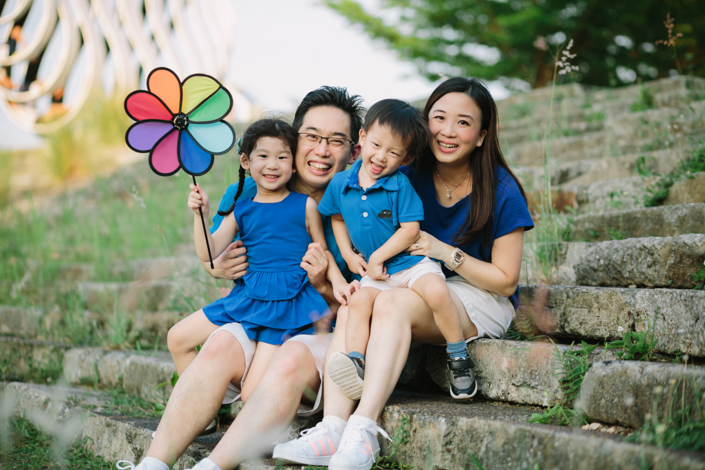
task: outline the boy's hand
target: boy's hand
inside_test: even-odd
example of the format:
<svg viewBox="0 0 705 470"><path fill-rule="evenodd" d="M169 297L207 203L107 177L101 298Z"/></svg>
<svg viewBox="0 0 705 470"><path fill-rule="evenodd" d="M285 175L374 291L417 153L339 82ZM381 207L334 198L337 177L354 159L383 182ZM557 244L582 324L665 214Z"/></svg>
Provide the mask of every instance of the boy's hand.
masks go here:
<svg viewBox="0 0 705 470"><path fill-rule="evenodd" d="M389 278L389 274L388 274L383 262L379 262L371 255L370 261L367 266L367 276L374 280L384 280Z"/></svg>
<svg viewBox="0 0 705 470"><path fill-rule="evenodd" d="M351 272L363 276L367 274L368 265L364 258L360 255L353 252L344 258Z"/></svg>
<svg viewBox="0 0 705 470"><path fill-rule="evenodd" d="M200 207L204 214L209 213L209 200L207 194L201 189L199 185L190 184L189 186L191 190L188 200L188 206L196 215L200 215L199 209Z"/></svg>
<svg viewBox="0 0 705 470"><path fill-rule="evenodd" d="M355 291L360 289L360 285L359 281L355 280L350 283L334 283L333 286L334 295L337 301L342 305L347 305L352 295Z"/></svg>

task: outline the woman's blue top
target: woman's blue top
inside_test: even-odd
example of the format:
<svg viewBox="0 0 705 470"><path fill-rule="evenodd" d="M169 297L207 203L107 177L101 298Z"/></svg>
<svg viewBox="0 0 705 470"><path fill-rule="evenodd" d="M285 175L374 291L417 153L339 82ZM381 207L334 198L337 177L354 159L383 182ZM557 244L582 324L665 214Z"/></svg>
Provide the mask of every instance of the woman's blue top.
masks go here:
<svg viewBox="0 0 705 470"><path fill-rule="evenodd" d="M460 248L469 256L490 263L493 241L522 227L526 230L531 230L534 226L526 201L522 195L516 182L501 166L495 168L496 193L490 243L485 246L483 233L480 233L464 245L458 245L454 240L470 212L471 194L450 207L443 206L438 202L432 173L420 174L409 165L399 169L408 177L423 203L424 217L420 224L420 228L447 244ZM509 298L516 310L518 304L518 290ZM443 267L444 272L447 277L457 276L457 274Z"/></svg>

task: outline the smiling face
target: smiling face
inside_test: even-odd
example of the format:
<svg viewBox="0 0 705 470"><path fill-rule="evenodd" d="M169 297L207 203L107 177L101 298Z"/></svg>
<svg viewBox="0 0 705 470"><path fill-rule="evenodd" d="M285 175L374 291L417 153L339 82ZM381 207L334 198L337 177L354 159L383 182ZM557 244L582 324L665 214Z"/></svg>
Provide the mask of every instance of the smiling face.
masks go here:
<svg viewBox="0 0 705 470"><path fill-rule="evenodd" d="M465 93L452 92L445 95L434 103L429 113L429 128L433 136L432 149L438 163L456 163L465 162L474 149L481 146L488 131L481 130L482 116L481 110L473 99Z"/></svg>
<svg viewBox="0 0 705 470"><path fill-rule="evenodd" d="M314 191L323 191L335 174L345 169L348 164L353 162L357 155L356 145L347 142L341 147L332 147L325 138L316 144L309 143L304 137L299 136L296 155L296 167L298 171L296 181L302 188L295 188L300 192L310 193ZM351 124L349 115L339 108L328 106L319 106L310 109L305 115L301 127L297 130L298 134L309 133L324 137L352 140L350 133Z"/></svg>
<svg viewBox="0 0 705 470"><path fill-rule="evenodd" d="M368 132L360 129L360 137L362 165L358 174L361 186L366 188L373 185L375 181L393 173L401 166L409 163L411 159L407 154L407 146L400 136L393 133L388 127L374 122Z"/></svg>
<svg viewBox="0 0 705 470"><path fill-rule="evenodd" d="M262 137L257 140L254 148L249 156L241 155L241 164L245 169L249 169L252 177L257 185L259 197L264 193L276 193L286 189L286 184L291 178L293 171L293 156L288 144L279 138L273 137Z"/></svg>

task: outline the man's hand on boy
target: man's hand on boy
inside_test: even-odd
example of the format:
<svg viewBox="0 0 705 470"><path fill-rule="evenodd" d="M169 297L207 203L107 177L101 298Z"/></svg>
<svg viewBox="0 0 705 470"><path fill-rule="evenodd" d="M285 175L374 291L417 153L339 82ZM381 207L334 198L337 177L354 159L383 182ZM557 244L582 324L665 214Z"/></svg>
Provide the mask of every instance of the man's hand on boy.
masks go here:
<svg viewBox="0 0 705 470"><path fill-rule="evenodd" d="M350 283L342 283L334 282L333 287L334 295L336 299L342 305L348 305L349 302L352 295L355 291L360 289L360 285L359 281L355 280Z"/></svg>

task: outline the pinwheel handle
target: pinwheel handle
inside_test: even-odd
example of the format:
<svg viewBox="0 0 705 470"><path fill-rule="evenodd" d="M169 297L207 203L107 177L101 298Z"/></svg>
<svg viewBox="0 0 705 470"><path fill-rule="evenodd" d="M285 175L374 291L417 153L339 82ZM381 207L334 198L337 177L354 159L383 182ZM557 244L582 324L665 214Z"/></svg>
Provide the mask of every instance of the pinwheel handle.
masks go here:
<svg viewBox="0 0 705 470"><path fill-rule="evenodd" d="M208 251L211 269L214 269L214 265L213 263L212 256L208 240L207 234L207 230L201 207L199 205L199 211L201 219L204 232L204 235ZM195 187L197 185L196 181L195 176L192 175L193 182Z"/></svg>

